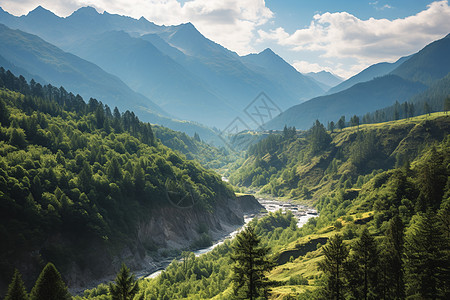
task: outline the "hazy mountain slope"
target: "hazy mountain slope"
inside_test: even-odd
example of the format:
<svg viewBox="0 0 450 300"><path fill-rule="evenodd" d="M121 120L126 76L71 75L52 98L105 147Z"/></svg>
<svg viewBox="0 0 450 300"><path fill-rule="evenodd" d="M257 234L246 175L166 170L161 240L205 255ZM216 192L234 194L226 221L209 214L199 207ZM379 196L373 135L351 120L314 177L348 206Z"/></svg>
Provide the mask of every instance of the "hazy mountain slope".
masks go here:
<svg viewBox="0 0 450 300"><path fill-rule="evenodd" d="M87 98L92 97L96 98L112 107L116 106L123 110L128 109L140 110L140 107L146 107L155 113L165 114L165 112L155 104L145 97L133 91L119 79L112 75L107 73L97 66L74 55L63 51L38 37L18 30L12 30L5 26L0 24L0 54L8 61L32 74L36 74L53 85L58 86L65 86L66 88Z"/></svg>
<svg viewBox="0 0 450 300"><path fill-rule="evenodd" d="M16 66L10 62L0 55L0 67L2 67L6 70L10 70L13 74L19 74L23 76L27 79L29 80L31 79L35 79L35 81L40 83L43 84L47 83L46 81L39 76L34 74L30 74L29 72L22 68Z"/></svg>
<svg viewBox="0 0 450 300"><path fill-rule="evenodd" d="M39 5L38 7L24 16L16 17L3 10L0 11L0 22L12 28L21 30L38 35L47 41L64 49L75 41L79 40L81 36L85 37L113 30L124 30L132 34L139 35L159 27L143 18L137 20L126 16L122 16L105 12L101 15L93 7L83 7L74 12L68 17L62 18Z"/></svg>
<svg viewBox="0 0 450 300"><path fill-rule="evenodd" d="M190 23L173 26L158 26L142 18L138 20L127 17L105 13L98 13L95 9L88 7L82 8L65 18L60 18L45 9L39 7L25 16L15 17L5 12L0 13L0 21L14 27L37 34L67 51L75 51L82 41L109 31L125 31L135 38L139 37L154 44L162 54L167 55L189 73L184 76L173 76L169 80L159 73L159 66L164 66L165 75L179 72L167 58L156 61L156 68L148 67L146 72L136 72L129 81L124 72L113 73L127 83L137 78L143 82L152 81L160 75L160 86L158 83L145 85L146 90L138 89L147 96L156 96L155 101L159 101L160 97L176 97L183 94L183 104L188 103L185 107L177 105L167 105L167 109L171 108L170 112L174 114L181 110L186 118L206 123L212 120L217 127L225 127L237 116L246 117L243 110L263 90L282 110L312 97L322 94L323 90L312 80L296 72L288 71L286 79L293 84L280 85L280 81L271 69L249 68L237 54L206 38ZM101 64L103 68L108 70L119 69L120 61L116 59L109 59L109 65ZM281 64L280 68L290 69L282 59L273 59ZM226 113L227 106L238 111ZM103 51L103 46L97 45L99 53ZM196 81L197 85L190 84L189 80ZM85 57L77 52L82 57L89 60L93 57ZM143 84L133 85L144 88ZM127 74L131 75L132 67ZM219 104L218 99L225 103ZM95 49L91 47L94 54Z"/></svg>
<svg viewBox="0 0 450 300"><path fill-rule="evenodd" d="M424 91L411 97L408 101L408 106L405 106L405 103L397 103L373 112L368 113L360 118L364 122L375 123L394 120L397 118L406 118L415 115L421 115L426 114L429 112L445 111L445 101L450 95L450 73L443 78L437 81Z"/></svg>
<svg viewBox="0 0 450 300"><path fill-rule="evenodd" d="M318 72L313 72L305 73L304 75L308 76L321 83L326 85L330 87L332 87L336 86L344 81L342 78L336 75L326 71L322 71Z"/></svg>
<svg viewBox="0 0 450 300"><path fill-rule="evenodd" d="M370 66L359 73L346 80L334 87L329 90L326 94L331 94L339 92L349 88L358 83L363 82L369 81L377 77L380 77L388 74L403 63L408 60L411 56L406 56L408 57L403 57L398 60L394 63L390 63L384 62L375 64Z"/></svg>
<svg viewBox="0 0 450 300"><path fill-rule="evenodd" d="M298 129L306 129L310 128L315 120L317 119L325 124L330 121L337 121L343 115L348 117L354 115L361 115L367 112L376 110L390 105L397 101L402 102L407 100L412 96L426 89L426 86L420 83L411 82L394 75L387 75L387 76L376 78L369 82L359 83L344 91L335 94L318 97L291 108L281 114L265 125L265 129L282 129L285 125L294 126Z"/></svg>
<svg viewBox="0 0 450 300"><path fill-rule="evenodd" d="M80 41L69 50L74 53L97 64L108 72L122 78L127 85L151 99L164 109L182 119L199 121L210 126L217 125L217 112L220 111L223 116L233 117L236 113L231 107L227 106L225 101L209 91L202 81L168 56L163 54L149 42L145 40L131 37L123 31L110 31Z"/></svg>
<svg viewBox="0 0 450 300"><path fill-rule="evenodd" d="M245 65L254 71L261 74L277 84L280 87L290 93L292 98L297 97L298 100L306 100L307 96L305 95L320 94L324 90L315 81L297 71L293 66L289 64L271 50L268 48L257 54L250 54L241 58Z"/></svg>
<svg viewBox="0 0 450 300"><path fill-rule="evenodd" d="M393 105L397 101L401 103L408 100L445 76L450 72L450 38L450 34L446 37L431 43L417 53L410 57L400 59L396 64L403 62L388 75L357 84L343 91L322 97L318 97L300 105L294 106L267 124L266 128L282 128L285 124L305 129L309 127L316 118L323 122L337 121L340 115L350 116L354 114L360 115ZM372 73L378 70L393 67L384 64L366 69Z"/></svg>
<svg viewBox="0 0 450 300"><path fill-rule="evenodd" d="M445 37L445 38L432 42L390 73L410 80L422 82L427 85L431 85L435 81L445 76L450 70L450 34Z"/></svg>

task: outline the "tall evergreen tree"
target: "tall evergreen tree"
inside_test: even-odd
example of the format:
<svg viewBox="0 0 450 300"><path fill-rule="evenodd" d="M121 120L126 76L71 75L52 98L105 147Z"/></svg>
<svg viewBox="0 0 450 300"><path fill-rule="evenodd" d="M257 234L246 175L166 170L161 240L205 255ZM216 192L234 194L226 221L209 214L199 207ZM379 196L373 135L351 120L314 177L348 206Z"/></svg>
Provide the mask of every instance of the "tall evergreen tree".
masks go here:
<svg viewBox="0 0 450 300"><path fill-rule="evenodd" d="M354 298L359 299L378 299L378 290L377 292L378 284L377 268L378 262L378 252L377 245L374 239L370 234L367 228L364 228L359 238L357 239L352 248L353 251L350 257L350 262L354 262L351 269L347 272L350 276L351 279L350 290Z"/></svg>
<svg viewBox="0 0 450 300"><path fill-rule="evenodd" d="M3 300L27 300L28 298L27 292L21 275L17 269L16 269L13 275L12 280L9 286L8 285L8 290L6 296Z"/></svg>
<svg viewBox="0 0 450 300"><path fill-rule="evenodd" d="M381 273L385 280L381 284L383 287L383 298L394 299L403 299L405 295L404 288L404 266L403 262L404 248L404 224L397 213L389 222L389 226L386 232L380 259Z"/></svg>
<svg viewBox="0 0 450 300"><path fill-rule="evenodd" d="M254 228L250 223L242 232L236 236L235 242L233 246L232 260L234 261L233 270L234 293L243 299L256 299L261 296L267 296L268 292L268 280L265 274L274 267L273 261L267 257L270 250L269 248L260 245L260 239L257 235Z"/></svg>
<svg viewBox="0 0 450 300"><path fill-rule="evenodd" d="M331 141L331 137L330 136L327 132L324 126L317 119L314 124L310 130L310 142L311 152L313 153L317 153L327 148L329 145Z"/></svg>
<svg viewBox="0 0 450 300"><path fill-rule="evenodd" d="M40 274L31 292L30 296L30 300L58 300L71 299L71 295L69 294L68 289L66 285L62 279L60 274L52 263L48 263L44 268Z"/></svg>
<svg viewBox="0 0 450 300"><path fill-rule="evenodd" d="M447 97L444 101L444 109L446 116L448 113L449 110L450 112L450 97Z"/></svg>
<svg viewBox="0 0 450 300"><path fill-rule="evenodd" d="M131 300L138 291L139 289L138 283L135 278L134 274L131 274L129 268L127 268L125 264L122 264L121 268L117 276L116 275L115 283L110 283L109 287L110 293L112 297L112 300Z"/></svg>
<svg viewBox="0 0 450 300"><path fill-rule="evenodd" d="M443 195L445 186L447 182L447 177L446 170L443 165L443 160L440 153L436 149L435 147L432 147L426 160L419 170L418 184L420 192L419 198L417 204L417 210L424 212L430 207L435 210L439 208Z"/></svg>
<svg viewBox="0 0 450 300"><path fill-rule="evenodd" d="M342 131L343 128L345 128L345 116L341 116L341 117L338 122L338 128Z"/></svg>
<svg viewBox="0 0 450 300"><path fill-rule="evenodd" d="M446 244L442 230L434 210L428 209L426 213L418 215L418 221L410 227L406 235L405 242L405 268L406 288L407 296L415 297L419 299L443 299L443 295L446 282L448 285L448 264L447 257L445 253Z"/></svg>
<svg viewBox="0 0 450 300"><path fill-rule="evenodd" d="M336 236L331 237L326 245L321 248L325 257L318 265L320 270L325 273L325 292L326 298L336 300L343 299L343 289L344 269L344 265L347 261L349 253L349 249L343 242L342 237L338 234L334 235Z"/></svg>
<svg viewBox="0 0 450 300"><path fill-rule="evenodd" d="M0 99L0 124L4 126L5 128L8 124L9 126L10 118L10 114L8 109L5 104L3 99Z"/></svg>

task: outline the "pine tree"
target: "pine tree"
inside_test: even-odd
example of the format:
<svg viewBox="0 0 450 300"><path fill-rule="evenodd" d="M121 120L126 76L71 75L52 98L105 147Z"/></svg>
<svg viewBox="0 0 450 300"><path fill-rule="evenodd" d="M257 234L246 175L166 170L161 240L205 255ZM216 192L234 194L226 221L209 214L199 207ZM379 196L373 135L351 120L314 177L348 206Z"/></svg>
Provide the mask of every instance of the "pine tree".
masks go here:
<svg viewBox="0 0 450 300"><path fill-rule="evenodd" d="M12 280L9 286L8 287L8 291L4 300L24 300L28 299L28 297L26 289L21 275L17 269L16 269L13 275Z"/></svg>
<svg viewBox="0 0 450 300"><path fill-rule="evenodd" d="M384 298L393 299L400 299L404 298L405 291L404 290L404 266L403 262L404 248L404 224L397 213L389 222L389 226L386 232L380 259L381 275L385 280L382 284L384 292Z"/></svg>
<svg viewBox="0 0 450 300"><path fill-rule="evenodd" d="M341 116L341 117L338 122L338 128L342 131L343 128L345 128L345 116Z"/></svg>
<svg viewBox="0 0 450 300"><path fill-rule="evenodd" d="M432 114L431 113L431 108L429 104L427 103L429 102L425 102L424 104L424 108L422 109L424 109L424 113L428 115Z"/></svg>
<svg viewBox="0 0 450 300"><path fill-rule="evenodd" d="M446 171L443 165L443 160L440 154L433 146L429 153L429 155L425 162L421 167L419 171L419 177L418 184L420 191L419 198L417 204L417 210L420 211L425 212L428 207L435 209L439 208L439 206L442 200L444 190L447 180Z"/></svg>
<svg viewBox="0 0 450 300"><path fill-rule="evenodd" d="M62 279L60 274L52 263L48 263L44 268L40 274L31 292L30 299L33 300L58 300L71 299L68 289L66 285Z"/></svg>
<svg viewBox="0 0 450 300"><path fill-rule="evenodd" d="M115 279L115 283L110 283L109 287L110 293L112 297L112 300L131 300L138 291L139 289L138 283L135 279L134 274L131 274L129 269L127 268L125 264L122 264L121 268Z"/></svg>
<svg viewBox="0 0 450 300"><path fill-rule="evenodd" d="M419 215L416 223L412 225L407 233L405 240L405 270L406 288L407 296L423 299L443 299L443 293L442 289L445 289L445 283L448 283L448 263L446 253L446 245L444 236L442 233L442 228L439 224L437 216L433 210L428 209L426 213Z"/></svg>
<svg viewBox="0 0 450 300"><path fill-rule="evenodd" d="M267 296L268 292L268 280L265 273L271 270L274 266L273 261L267 257L270 250L269 248L260 245L261 240L257 235L254 228L250 223L242 232L236 236L235 242L233 246L232 260L234 261L233 272L234 290L235 294L247 299L253 300L261 296Z"/></svg>
<svg viewBox="0 0 450 300"><path fill-rule="evenodd" d="M4 126L5 128L8 124L9 126L10 119L10 115L9 111L6 106L3 99L0 99L0 124Z"/></svg>
<svg viewBox="0 0 450 300"><path fill-rule="evenodd" d="M323 271L326 275L325 280L325 293L327 298L336 300L343 299L343 287L344 269L344 265L347 261L349 253L348 247L343 243L342 237L338 234L334 235L336 236L331 237L326 245L321 248L325 257L319 264L319 270Z"/></svg>
<svg viewBox="0 0 450 300"><path fill-rule="evenodd" d="M329 124L328 128L331 132L332 134L335 128L335 124L332 120Z"/></svg>
<svg viewBox="0 0 450 300"><path fill-rule="evenodd" d="M444 109L446 116L448 113L449 110L450 112L450 97L447 97L444 101Z"/></svg>
<svg viewBox="0 0 450 300"><path fill-rule="evenodd" d="M377 278L378 252L377 245L374 239L370 234L367 228L364 228L360 236L356 241L352 248L353 251L350 260L352 267L347 273L349 273L352 281L350 288L351 292L356 299L378 299L378 282Z"/></svg>

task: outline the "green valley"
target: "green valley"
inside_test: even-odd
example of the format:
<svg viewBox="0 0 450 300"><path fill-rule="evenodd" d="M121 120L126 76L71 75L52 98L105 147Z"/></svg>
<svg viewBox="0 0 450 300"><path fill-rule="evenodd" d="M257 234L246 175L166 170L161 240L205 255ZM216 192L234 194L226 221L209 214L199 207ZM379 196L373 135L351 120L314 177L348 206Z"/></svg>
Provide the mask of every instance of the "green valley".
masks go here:
<svg viewBox="0 0 450 300"><path fill-rule="evenodd" d="M395 1L213 1L195 0L25 1L3 0L0 9L0 299L11 300L353 300L450 300L450 55L450 4L447 0Z"/></svg>

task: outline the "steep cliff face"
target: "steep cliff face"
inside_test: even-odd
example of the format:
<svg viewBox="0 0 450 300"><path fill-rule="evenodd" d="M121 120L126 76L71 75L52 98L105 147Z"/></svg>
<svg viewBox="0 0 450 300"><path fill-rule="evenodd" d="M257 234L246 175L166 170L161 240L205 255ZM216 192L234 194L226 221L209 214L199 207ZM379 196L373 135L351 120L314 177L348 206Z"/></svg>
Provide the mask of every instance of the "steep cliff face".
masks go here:
<svg viewBox="0 0 450 300"><path fill-rule="evenodd" d="M159 267L170 258L161 256L161 249L169 253L175 250L193 249L192 245L201 238L202 234L207 233L214 240L220 239L244 224L244 215L259 212L263 207L251 194L232 198L220 199L211 210L202 210L195 207L182 208L171 205L154 209L149 213L148 218L136 221L136 235L129 244L125 245L119 249L112 249L102 245L89 245L86 261L90 261L89 267L73 264L63 274L71 290L76 293L86 288L92 287L103 281L112 280L123 261L135 272L141 274L147 273Z"/></svg>
<svg viewBox="0 0 450 300"><path fill-rule="evenodd" d="M224 199L217 204L209 211L195 209L195 207L185 208L181 208L174 206L168 206L154 210L149 218L141 221L138 225L137 239L142 245L152 243L160 247L175 249L179 249L188 247L200 237L201 233L207 229L212 238L216 239L225 234L231 231L237 226L243 225L243 215L259 211L262 207L256 199L251 194L230 199Z"/></svg>

